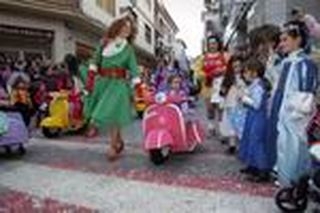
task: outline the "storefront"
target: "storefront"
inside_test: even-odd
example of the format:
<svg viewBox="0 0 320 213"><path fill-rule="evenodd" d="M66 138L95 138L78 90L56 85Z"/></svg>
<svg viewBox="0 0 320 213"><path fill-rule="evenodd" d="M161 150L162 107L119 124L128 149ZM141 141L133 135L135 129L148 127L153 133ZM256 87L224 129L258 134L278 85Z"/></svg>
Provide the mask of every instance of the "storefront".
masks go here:
<svg viewBox="0 0 320 213"><path fill-rule="evenodd" d="M12 58L24 57L26 59L40 56L44 56L56 63L61 63L67 54L72 54L77 55L82 59L88 58L91 54L93 48L99 40L104 29L95 22L81 14L75 13L60 13L56 15L50 11L46 12L48 8L29 8L29 10L25 10L12 6L7 6L6 11L0 12L0 54L9 56Z"/></svg>
<svg viewBox="0 0 320 213"><path fill-rule="evenodd" d="M54 39L54 31L32 28L19 26L15 26L0 24L0 54L15 59L19 57L23 57L26 59L44 56L48 58L52 58L52 47Z"/></svg>

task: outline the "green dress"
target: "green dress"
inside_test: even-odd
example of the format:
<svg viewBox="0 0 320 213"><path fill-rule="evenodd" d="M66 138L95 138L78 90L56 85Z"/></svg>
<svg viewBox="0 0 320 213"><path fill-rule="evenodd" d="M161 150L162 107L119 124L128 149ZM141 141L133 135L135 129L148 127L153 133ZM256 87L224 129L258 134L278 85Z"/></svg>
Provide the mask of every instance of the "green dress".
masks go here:
<svg viewBox="0 0 320 213"><path fill-rule="evenodd" d="M84 115L86 120L100 129L105 128L109 126L122 127L130 124L134 117L131 102L132 88L130 79L119 79L103 77L97 74L93 91L85 97L84 104ZM129 74L131 79L138 77L138 67L133 46L127 43L120 52L114 55L107 57L102 54L103 45L98 47L93 58L90 63L105 68L125 68ZM86 74L82 75L86 77Z"/></svg>

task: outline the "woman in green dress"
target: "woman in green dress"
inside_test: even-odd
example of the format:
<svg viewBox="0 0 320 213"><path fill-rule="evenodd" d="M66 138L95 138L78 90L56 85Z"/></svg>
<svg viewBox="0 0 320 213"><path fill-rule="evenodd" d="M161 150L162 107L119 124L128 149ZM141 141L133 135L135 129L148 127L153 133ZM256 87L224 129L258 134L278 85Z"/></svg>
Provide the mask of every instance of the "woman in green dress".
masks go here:
<svg viewBox="0 0 320 213"><path fill-rule="evenodd" d="M103 44L99 45L89 66L89 70L87 75L86 90L89 92L85 99L84 114L86 119L89 123L88 137L94 136L98 130L101 131L106 128L110 129L111 143L107 153L109 160L115 160L123 150L124 144L121 134L121 128L131 123L133 116L131 108L131 100L132 88L141 81L138 75L138 67L132 43L135 36L134 22L128 16L115 21L109 28L104 39Z"/></svg>

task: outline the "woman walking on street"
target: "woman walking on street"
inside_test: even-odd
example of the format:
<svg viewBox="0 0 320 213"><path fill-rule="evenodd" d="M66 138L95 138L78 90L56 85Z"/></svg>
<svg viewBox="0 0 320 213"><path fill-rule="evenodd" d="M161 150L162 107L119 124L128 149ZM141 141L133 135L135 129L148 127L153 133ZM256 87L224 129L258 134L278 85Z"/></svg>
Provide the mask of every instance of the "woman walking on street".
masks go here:
<svg viewBox="0 0 320 213"><path fill-rule="evenodd" d="M84 111L85 117L89 123L88 137L92 137L96 135L98 131L102 131L105 127L110 130L111 142L110 147L107 152L108 159L113 160L117 159L119 155L123 150L124 146L124 142L121 133L121 128L131 123L133 117L131 107L131 100L132 86L140 82L138 75L138 67L132 43L136 34L134 27L134 21L128 16L119 19L113 22L106 34L102 45L99 45L90 64L86 84L86 89L89 93L85 101Z"/></svg>

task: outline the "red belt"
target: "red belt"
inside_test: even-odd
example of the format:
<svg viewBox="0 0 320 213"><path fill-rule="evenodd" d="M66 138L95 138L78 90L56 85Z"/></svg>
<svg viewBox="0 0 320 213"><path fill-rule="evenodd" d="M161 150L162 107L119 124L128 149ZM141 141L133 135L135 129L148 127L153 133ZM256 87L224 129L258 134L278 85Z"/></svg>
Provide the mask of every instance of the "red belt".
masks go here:
<svg viewBox="0 0 320 213"><path fill-rule="evenodd" d="M102 68L100 69L99 70L99 74L104 77L114 78L119 79L125 79L127 76L127 71L125 69L121 68Z"/></svg>

